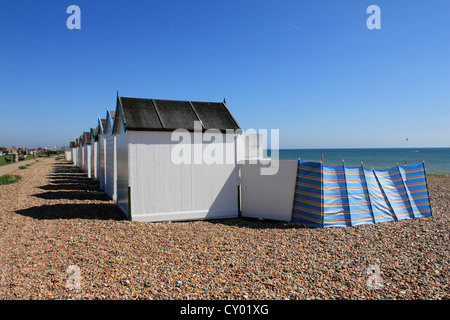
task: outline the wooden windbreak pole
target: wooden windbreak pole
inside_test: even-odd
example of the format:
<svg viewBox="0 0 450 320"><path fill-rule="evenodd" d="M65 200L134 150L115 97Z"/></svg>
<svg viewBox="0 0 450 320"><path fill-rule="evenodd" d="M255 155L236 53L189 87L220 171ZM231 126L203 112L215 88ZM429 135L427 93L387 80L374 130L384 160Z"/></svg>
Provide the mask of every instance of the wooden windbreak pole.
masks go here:
<svg viewBox="0 0 450 320"><path fill-rule="evenodd" d="M324 169L323 160L323 154L322 156L322 160L320 168L321 178L321 227L324 228L324 180L323 167Z"/></svg>
<svg viewBox="0 0 450 320"><path fill-rule="evenodd" d="M322 153L321 158L321 162L323 166L324 164L324 156Z"/></svg>
<svg viewBox="0 0 450 320"><path fill-rule="evenodd" d="M361 169L363 174L365 187L367 191L368 201L369 199L369 205L372 217L373 222L375 225L376 221L375 218L375 214L373 210L372 202L369 189L367 182L367 180L364 168L363 162L361 162Z"/></svg>
<svg viewBox="0 0 450 320"><path fill-rule="evenodd" d="M425 163L423 160L422 165L423 163L423 168L425 180L427 192L428 199L430 199L428 184L427 176L425 167ZM431 203L429 204L430 208L430 212L432 216L433 215L432 210Z"/></svg>

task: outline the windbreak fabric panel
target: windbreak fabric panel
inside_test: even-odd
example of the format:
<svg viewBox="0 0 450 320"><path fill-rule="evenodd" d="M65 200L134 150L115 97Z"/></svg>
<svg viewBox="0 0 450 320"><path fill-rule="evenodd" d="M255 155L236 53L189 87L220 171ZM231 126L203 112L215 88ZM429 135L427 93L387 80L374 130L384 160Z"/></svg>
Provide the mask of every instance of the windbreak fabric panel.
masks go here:
<svg viewBox="0 0 450 320"><path fill-rule="evenodd" d="M363 170L366 182L373 215L375 223L382 222L392 221L396 220L394 213L392 209L389 204L384 192L375 175L374 170L364 169Z"/></svg>
<svg viewBox="0 0 450 320"><path fill-rule="evenodd" d="M322 227L323 223L322 219L323 215L322 210L322 164L317 162L307 162L299 160L293 206L292 221L316 227Z"/></svg>
<svg viewBox="0 0 450 320"><path fill-rule="evenodd" d="M349 205L350 217L352 226L362 224L371 224L375 223L375 222L372 210L370 198L364 174L363 167L358 167L354 168L344 167L345 172L346 184Z"/></svg>
<svg viewBox="0 0 450 320"><path fill-rule="evenodd" d="M362 166L353 168L344 166L324 166L319 162L311 162L299 160L294 202L292 216L292 221L316 227L327 227L331 226L340 227L353 226L363 224L371 224L432 215L426 178L425 168L423 164L399 167L383 170L369 170Z"/></svg>
<svg viewBox="0 0 450 320"><path fill-rule="evenodd" d="M350 215L344 168L340 166L335 167L323 166L323 216L323 226L351 226L351 222Z"/></svg>
<svg viewBox="0 0 450 320"><path fill-rule="evenodd" d="M394 213L396 220L399 220L409 218L413 218L412 212L408 197L404 186L403 181L398 168L390 168L392 169L374 171L379 182Z"/></svg>
<svg viewBox="0 0 450 320"><path fill-rule="evenodd" d="M425 170L423 162L422 164L399 167L400 173L405 182L405 188L410 201L411 207L414 217L431 216L432 214L427 184L426 175Z"/></svg>

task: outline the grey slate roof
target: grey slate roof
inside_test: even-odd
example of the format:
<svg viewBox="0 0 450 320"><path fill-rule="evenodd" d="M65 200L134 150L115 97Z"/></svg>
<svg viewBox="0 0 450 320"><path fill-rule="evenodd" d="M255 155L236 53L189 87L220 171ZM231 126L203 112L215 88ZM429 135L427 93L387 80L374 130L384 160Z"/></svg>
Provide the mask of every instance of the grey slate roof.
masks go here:
<svg viewBox="0 0 450 320"><path fill-rule="evenodd" d="M84 132L83 135L83 144L91 144L91 133L89 130L88 132Z"/></svg>
<svg viewBox="0 0 450 320"><path fill-rule="evenodd" d="M169 100L147 99L123 97L118 97L118 102L122 112L124 119L126 130L165 131L171 131L182 128L190 131L194 130L194 121L200 121L203 126L203 130L216 129L223 131L227 129L231 129L235 130L240 128L224 103L210 102L200 102Z"/></svg>

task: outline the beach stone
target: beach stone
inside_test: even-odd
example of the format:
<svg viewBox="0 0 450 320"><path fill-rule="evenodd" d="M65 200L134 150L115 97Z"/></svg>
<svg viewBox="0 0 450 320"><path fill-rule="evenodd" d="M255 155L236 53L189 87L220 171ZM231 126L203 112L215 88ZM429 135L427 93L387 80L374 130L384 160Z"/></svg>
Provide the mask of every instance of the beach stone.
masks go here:
<svg viewBox="0 0 450 320"><path fill-rule="evenodd" d="M98 183L88 179L72 165L52 159L34 164L29 169L18 172L23 178L13 184L0 187L0 299L256 299L449 299L448 282L450 249L448 243L450 208L450 177L428 177L433 216L345 228L317 229L289 223L254 219L232 219L158 223L131 222L125 219L114 201L108 199L98 188ZM68 265L78 265L81 275L81 289L67 290ZM369 290L367 268L374 264L379 266L382 288Z"/></svg>

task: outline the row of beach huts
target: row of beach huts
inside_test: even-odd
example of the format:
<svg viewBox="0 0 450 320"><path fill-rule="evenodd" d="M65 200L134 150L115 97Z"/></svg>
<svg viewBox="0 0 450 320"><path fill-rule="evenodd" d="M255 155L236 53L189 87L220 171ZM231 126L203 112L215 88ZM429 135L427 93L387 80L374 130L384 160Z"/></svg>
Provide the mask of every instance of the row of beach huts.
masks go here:
<svg viewBox="0 0 450 320"><path fill-rule="evenodd" d="M267 147L267 135L250 129L243 132L224 102L201 102L120 97L117 93L115 110L107 110L104 118L98 117L96 126L82 133L80 137L71 142L69 156L78 167L90 178L99 181L100 187L118 206L130 221L171 221L247 217L296 222L316 227L339 226L351 226L432 215L424 164L377 170L361 167L333 166L324 166L323 161L278 160L276 144L277 131L271 132L271 158L264 158L263 149Z"/></svg>
<svg viewBox="0 0 450 320"><path fill-rule="evenodd" d="M129 220L138 221L170 221L227 218L238 217L241 209L241 164L244 159L257 159L262 157L261 134L244 134L242 130L224 102L203 102L149 99L122 97L117 94L116 109L107 110L105 116L99 116L95 126L85 131L70 143L70 150L68 156L89 178L99 181L100 188L112 199L116 201L118 206ZM285 220L290 220L290 211L288 215Z"/></svg>

